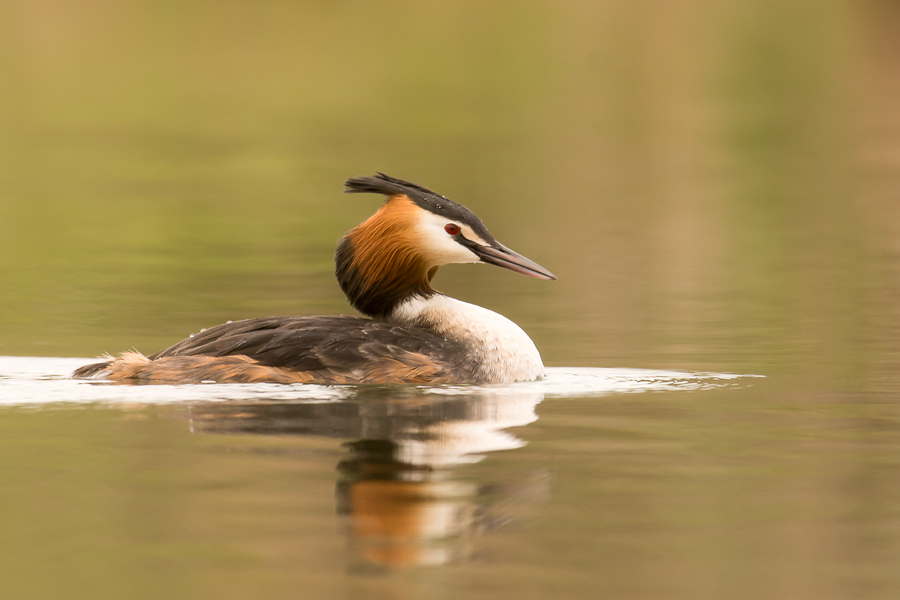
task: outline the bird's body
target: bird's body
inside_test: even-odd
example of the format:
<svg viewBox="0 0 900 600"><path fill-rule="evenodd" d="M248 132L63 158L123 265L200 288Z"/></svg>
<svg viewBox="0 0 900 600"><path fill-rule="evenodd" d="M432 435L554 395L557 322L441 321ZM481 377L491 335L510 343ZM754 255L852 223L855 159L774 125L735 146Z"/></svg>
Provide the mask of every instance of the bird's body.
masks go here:
<svg viewBox="0 0 900 600"><path fill-rule="evenodd" d="M75 376L165 383L252 382L343 384L434 383L492 383L535 380L543 376L542 358L530 338L512 321L487 309L454 299L435 291L429 284L439 266L452 263L487 262L538 278L555 279L547 270L497 243L471 211L423 187L380 174L376 176L347 180L348 192L377 192L389 197L378 212L343 238L336 252L336 278L353 306L370 318L343 316L307 316L259 318L226 323L203 331L149 357L135 352L77 369Z"/></svg>

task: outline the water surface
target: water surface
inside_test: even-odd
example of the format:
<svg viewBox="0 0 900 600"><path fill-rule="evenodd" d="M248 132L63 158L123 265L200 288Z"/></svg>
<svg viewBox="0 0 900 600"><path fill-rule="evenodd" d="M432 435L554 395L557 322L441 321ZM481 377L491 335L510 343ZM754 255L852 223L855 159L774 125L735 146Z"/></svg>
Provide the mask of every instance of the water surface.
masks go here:
<svg viewBox="0 0 900 600"><path fill-rule="evenodd" d="M418 569L444 567L473 569L502 565L519 552L517 535L541 543L534 535L560 510L573 510L554 501L557 486L572 486L567 470L592 457L565 424L550 437L575 445L540 449L538 406L543 402L597 401L607 396L655 393L680 394L752 386L754 376L633 369L551 368L541 382L478 386L333 386L264 384L128 385L71 379L70 372L89 359L0 357L0 415L10 430L5 461L20 468L9 479L8 513L22 518L11 526L6 546L18 554L11 567L20 570L52 558L43 554L66 543L79 546L76 564L94 567L78 574L84 594L108 594L118 586L144 585L145 569L163 568L189 580L212 578L226 565L250 578L263 577L265 557L298 562L289 569L299 585L307 586L309 577L321 579L324 598L338 581L360 586L407 585ZM566 535L577 545L583 524L578 519L543 534ZM52 595L56 585L34 578L28 586ZM167 595L183 591L169 581L150 586ZM33 427L44 429L51 437L34 436ZM539 447L519 457L530 444ZM51 497L36 492L46 486Z"/></svg>
<svg viewBox="0 0 900 600"><path fill-rule="evenodd" d="M703 598L884 599L900 597L900 12L886 0L582 1L205 2L0 0L0 356L0 470L0 578L5 598ZM205 327L245 317L352 313L334 280L332 255L339 236L376 210L380 197L341 194L344 179L380 171L421 183L471 207L501 242L553 271L560 281L538 281L484 265L443 267L433 282L439 290L507 315L532 336L550 370L547 382L514 387L382 388L263 386L122 386L68 380L65 374L89 357L133 349L152 354Z"/></svg>

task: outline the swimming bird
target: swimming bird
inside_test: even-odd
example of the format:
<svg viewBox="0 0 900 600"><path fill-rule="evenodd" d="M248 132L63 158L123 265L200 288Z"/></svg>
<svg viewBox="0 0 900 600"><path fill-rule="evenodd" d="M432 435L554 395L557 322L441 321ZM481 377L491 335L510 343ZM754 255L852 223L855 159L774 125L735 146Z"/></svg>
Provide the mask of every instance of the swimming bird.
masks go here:
<svg viewBox="0 0 900 600"><path fill-rule="evenodd" d="M381 193L387 198L376 213L341 239L335 254L335 278L353 307L366 316L284 316L242 320L211 327L151 356L131 352L77 369L73 377L161 383L256 382L338 384L395 384L499 383L536 380L543 376L544 369L540 354L528 335L510 320L490 310L446 296L430 284L439 266L455 263L487 263L538 279L556 280L551 272L499 243L471 210L425 187L380 173L374 176L350 178L345 183L347 193Z"/></svg>

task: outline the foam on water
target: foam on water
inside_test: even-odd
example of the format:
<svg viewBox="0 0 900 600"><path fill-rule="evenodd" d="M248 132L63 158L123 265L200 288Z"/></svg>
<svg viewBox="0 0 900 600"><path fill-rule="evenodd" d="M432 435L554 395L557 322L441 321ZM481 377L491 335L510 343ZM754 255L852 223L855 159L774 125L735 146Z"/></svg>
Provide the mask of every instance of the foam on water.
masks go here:
<svg viewBox="0 0 900 600"><path fill-rule="evenodd" d="M0 357L0 405L11 406L43 405L59 403L136 404L159 404L193 402L216 402L261 400L287 402L336 402L354 397L358 388L354 386L342 386L259 384L132 385L124 385L101 381L74 380L70 377L73 369L96 360L82 358ZM511 384L467 386L416 386L416 392L439 395L494 394L523 394L551 397L602 395L608 394L708 389L745 384L745 379L760 376L702 372L689 372L635 369L558 367L547 369L547 376L543 381Z"/></svg>

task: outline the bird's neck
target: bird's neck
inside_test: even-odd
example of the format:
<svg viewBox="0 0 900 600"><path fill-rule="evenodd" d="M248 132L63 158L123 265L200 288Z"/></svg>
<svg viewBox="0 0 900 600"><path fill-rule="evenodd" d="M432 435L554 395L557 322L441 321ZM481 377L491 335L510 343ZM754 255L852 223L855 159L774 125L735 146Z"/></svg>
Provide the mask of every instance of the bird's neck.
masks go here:
<svg viewBox="0 0 900 600"><path fill-rule="evenodd" d="M409 246L392 236L383 236L379 244L370 242L366 231L360 226L342 239L335 254L335 274L341 288L354 308L372 318L382 320L388 318L399 304L411 297L428 297L438 292L431 287L430 282L438 267L429 266L419 255L409 250Z"/></svg>

